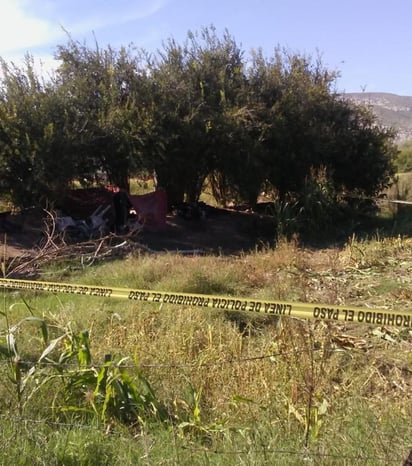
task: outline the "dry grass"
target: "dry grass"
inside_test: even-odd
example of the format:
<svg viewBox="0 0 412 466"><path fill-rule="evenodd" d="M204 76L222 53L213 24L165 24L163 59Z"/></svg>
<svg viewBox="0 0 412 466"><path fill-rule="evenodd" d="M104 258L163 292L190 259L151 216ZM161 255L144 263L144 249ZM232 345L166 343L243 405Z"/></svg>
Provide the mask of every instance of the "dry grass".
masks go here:
<svg viewBox="0 0 412 466"><path fill-rule="evenodd" d="M412 385L412 331L408 330L338 323L329 323L196 309L185 307L68 296L53 298L26 294L25 298L35 310L59 328L69 325L78 330L89 328L95 364L102 362L106 353L129 356L131 365L138 365L155 390L157 397L166 403L176 426L184 422L192 425L192 430L178 429L179 441L201 442L202 449L206 432L210 448L237 449L246 442L255 449L261 444L266 448L308 448L320 454L347 454L353 459L371 456L372 460L363 464L390 464L390 458L404 459L412 432L410 425ZM352 238L340 249L311 250L300 247L297 241L281 241L276 248L235 257L185 257L173 254L151 255L131 253L127 259L88 268L81 274L66 274L65 281L169 291L177 291L335 304L347 304L404 310L411 310L412 282L412 240L399 238L366 241ZM349 464L330 461L314 455L316 464ZM24 305L19 312L9 316L11 324L24 314ZM35 347L33 338L26 338L27 351ZM46 395L37 411L47 410ZM16 294L5 296L8 303L16 302ZM2 388L3 406L10 397Z"/></svg>

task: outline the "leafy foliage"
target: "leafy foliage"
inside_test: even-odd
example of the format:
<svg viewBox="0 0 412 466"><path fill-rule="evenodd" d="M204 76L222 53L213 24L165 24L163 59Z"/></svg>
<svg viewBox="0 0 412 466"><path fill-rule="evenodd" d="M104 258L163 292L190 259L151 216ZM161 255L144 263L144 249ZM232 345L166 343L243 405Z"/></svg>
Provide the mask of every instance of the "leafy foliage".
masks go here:
<svg viewBox="0 0 412 466"><path fill-rule="evenodd" d="M71 420L75 414L96 418L99 423L106 425L115 422L130 426L151 421L167 421L169 417L166 408L157 398L148 381L136 367L134 377L129 373L126 366L128 358L117 359L107 354L103 365L93 366L88 330L75 333L68 327L65 332L53 339L49 340L49 324L45 319L31 315L8 327L0 347L0 358L7 359L9 370L9 379L14 387L18 411L22 416L30 400L48 386L57 381L53 404L56 418L66 415ZM32 348L30 357L33 361L30 368L27 361L22 362L22 356L17 347L18 333L26 324L39 325L41 337L40 355L34 354L39 348ZM7 312L2 315L8 319Z"/></svg>
<svg viewBox="0 0 412 466"><path fill-rule="evenodd" d="M52 192L67 184L73 177L73 160L71 156L67 108L54 84L49 82L43 82L36 76L31 58L26 57L26 68L21 70L12 65L1 62L3 75L3 80L0 96L0 161L1 179L0 188L2 192L10 193L13 201L20 206L31 206L34 198L40 200Z"/></svg>
<svg viewBox="0 0 412 466"><path fill-rule="evenodd" d="M150 56L131 46L119 50L88 47L70 39L66 45L58 45L56 55L62 64L47 82L37 78L29 56L24 70L2 62L3 76L0 97L0 191L11 194L14 203L23 206L47 198L64 189L75 179L86 185L96 182L100 173L109 182L128 189L130 175L156 170L159 186L167 191L170 204L184 201L196 202L207 179L219 203L246 202L253 206L264 188L282 203L292 200L305 203L306 190L313 173L322 171L331 194L327 202L338 204L343 195L374 196L390 184L394 171L393 163L396 153L393 132L379 126L370 111L340 98L333 89L337 73L326 70L320 59L276 47L273 58L265 59L261 51L253 53L248 63L242 50L227 30L221 38L213 26L194 33L190 31L183 45L170 38L156 55ZM324 216L339 209L323 209Z"/></svg>
<svg viewBox="0 0 412 466"><path fill-rule="evenodd" d="M139 162L143 145L142 134L146 124L146 113L147 79L139 61L139 57L134 57L130 49L121 48L118 52L109 47L105 51L97 47L93 50L72 40L67 45L58 47L56 58L63 62L57 72L57 84L60 91L70 101L73 144L77 162L76 170L74 175L92 181L97 170L103 170L107 175L110 182L124 188L128 188L128 177L140 166Z"/></svg>
<svg viewBox="0 0 412 466"><path fill-rule="evenodd" d="M130 425L148 421L150 417L154 420L166 421L168 417L166 408L158 401L154 392L149 383L138 370L137 380L129 374L125 366L129 358L122 358L117 361L110 355L105 355L105 363L101 367L95 368L92 364L89 336L87 330L75 335L69 335L70 339L66 343L66 352L61 355L60 360L63 370L59 376L64 382L65 404L59 410L66 413L87 412L97 417L99 421L105 424L115 421ZM67 370L68 365L73 359L77 359L78 367Z"/></svg>

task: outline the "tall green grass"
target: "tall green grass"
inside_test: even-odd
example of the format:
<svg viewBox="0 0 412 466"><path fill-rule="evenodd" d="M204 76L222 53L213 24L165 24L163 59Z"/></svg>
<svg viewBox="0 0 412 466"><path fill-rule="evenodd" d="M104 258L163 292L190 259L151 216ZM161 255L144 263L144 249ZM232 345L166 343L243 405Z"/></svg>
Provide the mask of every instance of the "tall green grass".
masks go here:
<svg viewBox="0 0 412 466"><path fill-rule="evenodd" d="M0 464L230 464L402 464L411 446L412 338L410 330L343 324L335 324L169 305L67 295L52 296L41 292L4 292L0 322L0 376L2 380L0 387ZM276 248L234 257L185 257L173 254L140 255L75 271L65 270L63 280L89 284L313 302L411 309L412 283L409 276L412 265L412 241L405 238L362 240L352 237L344 247L317 251L301 248L297 242L281 240ZM59 280L63 276L57 269L49 269L48 280ZM16 352L9 343L13 333Z"/></svg>

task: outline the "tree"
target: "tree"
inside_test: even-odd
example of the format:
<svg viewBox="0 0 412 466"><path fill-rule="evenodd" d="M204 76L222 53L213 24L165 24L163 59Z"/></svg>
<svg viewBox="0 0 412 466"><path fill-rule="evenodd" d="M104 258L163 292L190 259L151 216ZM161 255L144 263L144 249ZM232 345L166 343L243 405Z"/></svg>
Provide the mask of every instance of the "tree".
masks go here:
<svg viewBox="0 0 412 466"><path fill-rule="evenodd" d="M267 178L282 199L290 192L298 192L303 188L305 179L313 168L320 168L322 164L321 126L326 122L325 107L331 99L330 87L336 76L324 70L319 60L313 63L309 57L302 56L277 48L272 60L264 60L261 53L255 55L253 65L250 72L251 93L255 98L260 120L262 124L261 140L265 149L262 164L267 167Z"/></svg>
<svg viewBox="0 0 412 466"><path fill-rule="evenodd" d="M352 104L339 98L334 104L331 111L331 121L326 148L324 163L329 168L330 174L336 189L343 193L355 193L361 196L374 196L389 186L395 173L394 162L397 151L395 140L396 134L394 130L384 128L378 125L375 117L368 108Z"/></svg>
<svg viewBox="0 0 412 466"><path fill-rule="evenodd" d="M90 184L99 170L105 172L112 183L127 189L129 177L141 171L156 169L159 185L166 189L170 203L198 200L205 180L209 179L218 200L255 203L263 188L273 193L273 197L281 202L292 200L309 211L308 198L317 204L323 196L328 207L348 194L373 196L388 185L393 174L393 161L396 151L393 131L382 128L370 112L347 101L333 90L337 74L326 69L319 57L315 59L277 47L272 58L266 60L260 50L252 55L251 63L245 62L244 53L227 30L220 38L213 26L196 33L189 32L183 46L170 38L156 55L150 56L132 47L115 50L110 47L102 49L96 44L93 49L72 40L57 47L56 58L62 62L54 77L46 83L36 76L30 58L22 70L2 62L4 77L0 92L0 186L3 192L11 192L15 201L23 205L30 203L33 195L38 199L67 186L74 179Z"/></svg>
<svg viewBox="0 0 412 466"><path fill-rule="evenodd" d="M372 114L363 108L352 105L334 92L333 87L337 74L325 69L319 57L314 61L309 57L291 53L284 50L276 49L274 58L266 62L260 53L256 55L250 71L251 96L255 99L254 105L258 112L262 130L260 138L265 149L261 163L267 168L267 178L277 192L281 200L291 196L299 197L305 191L308 180L321 171L332 184L338 197L340 193L351 191L364 195L374 195L387 185L393 173L392 159L394 154L393 138L394 133L379 126Z"/></svg>
<svg viewBox="0 0 412 466"><path fill-rule="evenodd" d="M147 125L148 116L148 80L144 70L140 65L140 57L134 57L131 49L122 48L118 52L109 47L105 51L96 46L93 50L70 39L67 45L59 46L56 56L62 63L57 72L60 90L70 101L72 121L72 137L76 147L77 175L82 179L89 180L99 170L106 172L110 182L128 190L130 175L143 166L142 153Z"/></svg>
<svg viewBox="0 0 412 466"><path fill-rule="evenodd" d="M203 28L200 35L189 33L184 46L178 45L173 39L169 39L158 56L151 64L151 75L154 87L154 120L157 125L156 133L160 134L164 149L155 159L155 167L160 184L167 190L171 204L181 201L185 198L190 201L196 201L199 197L205 178L219 167L222 154L221 146L227 147L226 136L221 132L228 127L223 123L226 110L236 104L237 93L244 80L243 72L242 52L232 37L226 32L223 39L219 39L214 28Z"/></svg>
<svg viewBox="0 0 412 466"><path fill-rule="evenodd" d="M29 206L45 200L49 193L66 185L72 178L74 169L72 163L70 148L67 137L68 127L68 117L65 111L65 105L53 81L46 82L39 79L34 70L32 57L27 55L24 68L20 69L1 60L3 76L0 99L0 154L1 192L9 194L16 205Z"/></svg>

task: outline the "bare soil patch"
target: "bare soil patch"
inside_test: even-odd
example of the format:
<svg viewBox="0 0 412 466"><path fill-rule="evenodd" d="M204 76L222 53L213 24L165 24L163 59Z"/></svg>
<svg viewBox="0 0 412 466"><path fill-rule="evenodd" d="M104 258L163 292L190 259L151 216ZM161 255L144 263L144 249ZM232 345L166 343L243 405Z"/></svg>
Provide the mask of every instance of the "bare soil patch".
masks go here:
<svg viewBox="0 0 412 466"><path fill-rule="evenodd" d="M168 251L186 253L221 254L237 254L258 248L273 243L275 236L275 226L273 220L268 216L247 212L240 212L235 210L211 208L205 218L191 219L186 219L175 213L169 214L165 225L157 227L145 226L133 236L128 235L115 237L120 241L125 238L141 245L145 249L156 252ZM29 257L38 254L42 240L47 232L46 224L47 216L41 209L33 208L17 214L3 215L0 222L0 241L3 248L2 255L7 258Z"/></svg>
<svg viewBox="0 0 412 466"><path fill-rule="evenodd" d="M153 250L184 251L188 252L198 250L206 254L237 254L258 248L264 245L272 244L275 238L275 226L273 221L270 217L248 212L242 212L226 209L212 209L205 218L188 220L177 215L169 215L165 226L157 229L144 228L140 234L139 240Z"/></svg>
<svg viewBox="0 0 412 466"><path fill-rule="evenodd" d="M44 232L45 226L44 218L45 212L39 208L33 208L17 213L4 213L0 214L0 243L2 247L2 258L13 258L23 256L29 256L34 253Z"/></svg>

